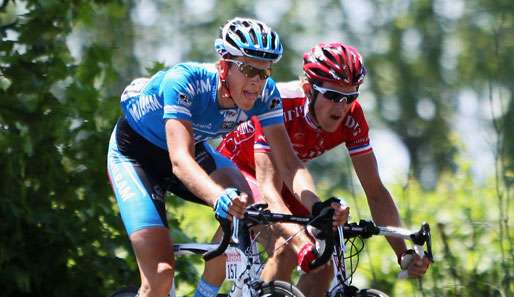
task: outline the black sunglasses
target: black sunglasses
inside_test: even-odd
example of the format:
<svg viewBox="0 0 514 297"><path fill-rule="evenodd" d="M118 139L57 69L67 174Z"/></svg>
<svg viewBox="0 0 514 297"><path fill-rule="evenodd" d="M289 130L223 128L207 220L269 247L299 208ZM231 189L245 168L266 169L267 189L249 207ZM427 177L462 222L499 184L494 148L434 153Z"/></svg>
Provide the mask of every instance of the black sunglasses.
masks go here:
<svg viewBox="0 0 514 297"><path fill-rule="evenodd" d="M313 89L321 93L325 98L329 100L337 103L341 103L343 102L347 104L350 104L357 99L359 95L358 91L350 93L345 93L331 89L321 87L314 84L313 85Z"/></svg>
<svg viewBox="0 0 514 297"><path fill-rule="evenodd" d="M261 80L264 80L270 77L272 72L271 68L262 69L258 68L255 67L247 63L241 61L229 59L225 59L225 61L233 63L237 65L239 71L245 75L245 77L250 78L255 77L257 74Z"/></svg>

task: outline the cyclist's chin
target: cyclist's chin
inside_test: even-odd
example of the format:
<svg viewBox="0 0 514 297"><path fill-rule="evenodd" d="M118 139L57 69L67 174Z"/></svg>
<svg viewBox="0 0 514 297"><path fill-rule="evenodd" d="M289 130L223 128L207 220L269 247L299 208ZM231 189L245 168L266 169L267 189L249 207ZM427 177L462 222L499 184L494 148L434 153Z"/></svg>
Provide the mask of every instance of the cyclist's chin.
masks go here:
<svg viewBox="0 0 514 297"><path fill-rule="evenodd" d="M333 118L327 118L323 120L325 121L320 121L319 124L322 130L323 130L330 133L334 132L339 128L342 123L342 118L337 119Z"/></svg>
<svg viewBox="0 0 514 297"><path fill-rule="evenodd" d="M244 93L242 94L241 94L236 102L239 108L243 109L244 110L250 110L254 106L256 101L257 95L252 95Z"/></svg>

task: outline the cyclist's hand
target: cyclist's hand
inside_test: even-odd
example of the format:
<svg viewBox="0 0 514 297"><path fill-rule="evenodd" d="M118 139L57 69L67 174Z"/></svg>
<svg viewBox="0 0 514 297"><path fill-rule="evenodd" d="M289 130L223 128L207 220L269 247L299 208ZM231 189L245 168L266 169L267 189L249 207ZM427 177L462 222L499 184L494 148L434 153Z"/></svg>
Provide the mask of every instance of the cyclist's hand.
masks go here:
<svg viewBox="0 0 514 297"><path fill-rule="evenodd" d="M215 203L214 206L215 213L219 216L224 219L228 219L229 215L238 217L239 218L243 218L246 205L247 201L247 196L245 193L241 194L237 189L233 188L226 188L222 194L218 198Z"/></svg>
<svg viewBox="0 0 514 297"><path fill-rule="evenodd" d="M412 260L408 266L408 269L407 269L409 277L415 278L419 278L423 277L423 276L427 270L430 264L430 260L426 257L421 258L418 254L414 254Z"/></svg>
<svg viewBox="0 0 514 297"><path fill-rule="evenodd" d="M232 200L232 203L229 208L229 214L238 218L241 219L244 217L245 210L248 203L248 196L245 192L241 193L237 197Z"/></svg>
<svg viewBox="0 0 514 297"><path fill-rule="evenodd" d="M321 202L316 202L312 208L312 213L314 217L321 212L323 208L329 207L333 208L334 212L332 225L334 230L340 225L342 225L348 221L349 213L349 207L341 200L337 198L333 197L325 201Z"/></svg>
<svg viewBox="0 0 514 297"><path fill-rule="evenodd" d="M336 202L332 202L330 206L335 209L333 217L333 227L335 230L338 226L342 225L348 221L349 215L349 207L345 205L344 204L344 203L340 204Z"/></svg>
<svg viewBox="0 0 514 297"><path fill-rule="evenodd" d="M401 257L401 268L407 271L409 277L414 278L422 278L425 273L430 265L430 261L427 256L422 258L415 253L407 253Z"/></svg>

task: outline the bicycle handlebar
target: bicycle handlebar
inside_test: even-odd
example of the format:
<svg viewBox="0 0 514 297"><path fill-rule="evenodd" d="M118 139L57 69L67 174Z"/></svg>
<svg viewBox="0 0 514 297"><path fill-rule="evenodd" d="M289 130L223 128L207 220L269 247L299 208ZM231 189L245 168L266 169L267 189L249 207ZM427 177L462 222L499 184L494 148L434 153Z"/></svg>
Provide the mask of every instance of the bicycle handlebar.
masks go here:
<svg viewBox="0 0 514 297"><path fill-rule="evenodd" d="M325 248L322 254L309 264L310 268L314 269L328 262L333 252L336 245L340 244L339 240L335 237L337 231L332 230L332 218L334 210L330 208L323 209L319 215L313 218L296 216L287 214L273 213L267 209L267 204L255 204L247 207L242 223L248 227L260 224L267 224L272 222L295 223L302 225L311 225L321 230L322 237L325 241ZM360 220L359 223L347 223L343 227L344 238L351 238L355 237L368 238L375 235L379 235L395 237L411 240L415 245L415 249L423 251L422 247L427 244L427 257L433 262L430 227L428 223L423 223L419 231L415 232L402 228L396 227L388 227L376 226L372 221ZM230 242L232 234L230 221L221 218L216 216L223 230L223 239L217 248L209 251L202 257L207 261L224 253Z"/></svg>
<svg viewBox="0 0 514 297"><path fill-rule="evenodd" d="M205 261L208 261L224 253L229 244L231 235L231 226L230 221L227 220L222 218L217 215L216 214L216 218L222 227L223 235L222 241L217 248L209 251L204 254L203 257Z"/></svg>
<svg viewBox="0 0 514 297"><path fill-rule="evenodd" d="M333 208L326 208L321 211L319 215L313 218L308 224L311 225L321 230L320 236L325 240L325 248L322 254L320 255L309 264L309 269L313 270L323 265L328 262L330 258L333 253L335 244L335 232L332 228L332 225L334 210Z"/></svg>

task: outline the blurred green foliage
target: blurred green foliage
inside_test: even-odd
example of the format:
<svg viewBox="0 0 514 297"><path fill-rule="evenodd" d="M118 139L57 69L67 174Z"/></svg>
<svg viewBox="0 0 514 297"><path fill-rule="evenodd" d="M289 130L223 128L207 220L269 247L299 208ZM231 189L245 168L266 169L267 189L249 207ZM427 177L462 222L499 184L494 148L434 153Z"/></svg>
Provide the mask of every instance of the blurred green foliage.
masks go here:
<svg viewBox="0 0 514 297"><path fill-rule="evenodd" d="M405 1L279 1L250 2L237 0L207 1L195 9L193 1L137 1L121 0L101 1L1 0L0 5L0 216L0 283L5 296L104 296L123 284L138 284L137 268L112 195L105 169L107 144L113 125L120 113L118 105L120 91L133 77L149 75L165 66L162 53L170 50L178 60L212 61L216 58L212 45L217 29L226 19L239 15L263 18L280 32L286 48L285 56L274 70L274 77L279 81L296 79L300 69L301 53L317 42L339 37L360 49L370 70L363 91L375 103L368 116L377 126L384 125L399 135L409 151L413 179L407 184L393 189L406 223L413 227L425 219L433 225L436 261L424 283L397 281L394 256L375 252L387 250L379 241L371 241L359 273L362 284L376 285L396 296L508 296L513 294L512 193L514 170L513 30L514 2L477 0L452 2L431 0ZM486 184L475 184L461 158L459 142L454 130L459 94L467 90L475 92L481 106L495 106L489 123L494 134L492 148L496 162L494 175ZM215 227L208 209L198 210L176 199L169 199L170 223L174 237L184 241L207 240L203 226ZM313 171L327 194L336 192L354 197L354 212L364 212L363 198L354 193L348 164L337 157L312 164ZM190 291L197 278L190 260L201 266L200 259L181 259L178 264L178 285ZM160 21L152 23L140 10L155 6ZM366 26L356 26L354 15L373 14ZM273 3L278 17L267 13ZM426 172L437 177L426 183ZM338 183L325 188L327 178ZM167 43L171 48L159 49Z"/></svg>

